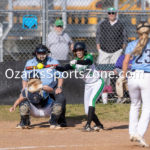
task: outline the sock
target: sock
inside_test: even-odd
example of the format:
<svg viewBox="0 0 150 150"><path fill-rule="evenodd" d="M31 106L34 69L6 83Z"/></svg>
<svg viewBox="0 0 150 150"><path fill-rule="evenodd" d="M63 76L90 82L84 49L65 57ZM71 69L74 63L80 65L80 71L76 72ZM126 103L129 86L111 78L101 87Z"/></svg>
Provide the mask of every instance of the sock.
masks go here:
<svg viewBox="0 0 150 150"><path fill-rule="evenodd" d="M95 113L94 112L93 119L93 120L96 125L97 126L101 126L102 129L103 127L103 125L100 121Z"/></svg>
<svg viewBox="0 0 150 150"><path fill-rule="evenodd" d="M93 119L93 116L95 108L91 106L89 106L88 115L87 124L90 125Z"/></svg>
<svg viewBox="0 0 150 150"><path fill-rule="evenodd" d="M108 100L108 93L102 93L102 98L103 104L107 104Z"/></svg>

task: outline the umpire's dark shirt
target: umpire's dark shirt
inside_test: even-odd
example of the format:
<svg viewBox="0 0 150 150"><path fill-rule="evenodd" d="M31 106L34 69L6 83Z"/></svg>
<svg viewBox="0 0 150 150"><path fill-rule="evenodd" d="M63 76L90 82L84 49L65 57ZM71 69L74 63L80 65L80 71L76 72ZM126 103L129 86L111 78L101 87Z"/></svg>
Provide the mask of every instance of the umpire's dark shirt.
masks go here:
<svg viewBox="0 0 150 150"><path fill-rule="evenodd" d="M127 37L126 30L125 30L123 25L119 20L113 25L112 26L107 18L106 20L105 20L99 24L98 25L96 36L96 43L99 44L100 44L100 48L104 51L108 53L112 53L118 51L120 49L122 49L123 44L127 44Z"/></svg>

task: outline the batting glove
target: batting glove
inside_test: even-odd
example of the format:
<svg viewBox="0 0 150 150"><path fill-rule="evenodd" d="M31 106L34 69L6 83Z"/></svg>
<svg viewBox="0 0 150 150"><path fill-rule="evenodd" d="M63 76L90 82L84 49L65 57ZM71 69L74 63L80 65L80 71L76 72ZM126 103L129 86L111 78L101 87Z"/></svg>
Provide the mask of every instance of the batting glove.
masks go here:
<svg viewBox="0 0 150 150"><path fill-rule="evenodd" d="M71 66L76 64L77 62L77 60L73 60L69 62L71 63L70 64Z"/></svg>

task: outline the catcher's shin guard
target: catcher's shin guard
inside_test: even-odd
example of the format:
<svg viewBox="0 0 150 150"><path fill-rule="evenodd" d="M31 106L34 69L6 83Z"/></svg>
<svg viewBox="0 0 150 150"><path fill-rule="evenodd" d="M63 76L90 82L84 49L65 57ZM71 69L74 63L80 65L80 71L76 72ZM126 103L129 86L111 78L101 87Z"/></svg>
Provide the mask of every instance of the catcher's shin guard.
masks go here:
<svg viewBox="0 0 150 150"><path fill-rule="evenodd" d="M29 128L30 124L30 119L29 115L23 115L25 116L21 116L21 118L20 122L16 127L16 128L20 128L24 129L25 128Z"/></svg>
<svg viewBox="0 0 150 150"><path fill-rule="evenodd" d="M19 111L21 116L25 116L30 114L30 106L29 101L25 100L26 101L22 101L19 105Z"/></svg>
<svg viewBox="0 0 150 150"><path fill-rule="evenodd" d="M61 113L62 113L62 105L59 103L54 103L51 116L50 118L50 122L49 120L50 124L56 124L57 123Z"/></svg>

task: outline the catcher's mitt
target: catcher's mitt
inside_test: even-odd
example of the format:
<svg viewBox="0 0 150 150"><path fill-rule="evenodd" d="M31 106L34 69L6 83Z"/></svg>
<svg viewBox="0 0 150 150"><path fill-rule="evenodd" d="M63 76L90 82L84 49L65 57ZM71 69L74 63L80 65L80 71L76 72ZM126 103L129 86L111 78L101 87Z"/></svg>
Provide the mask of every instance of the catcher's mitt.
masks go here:
<svg viewBox="0 0 150 150"><path fill-rule="evenodd" d="M27 87L28 91L32 93L40 91L42 88L42 84L41 80L37 79L30 79L28 82L28 86Z"/></svg>
<svg viewBox="0 0 150 150"><path fill-rule="evenodd" d="M126 90L128 90L127 84L127 80L125 78L121 77L119 77L116 82L116 91L117 95L121 98L123 97L124 90L128 91Z"/></svg>

